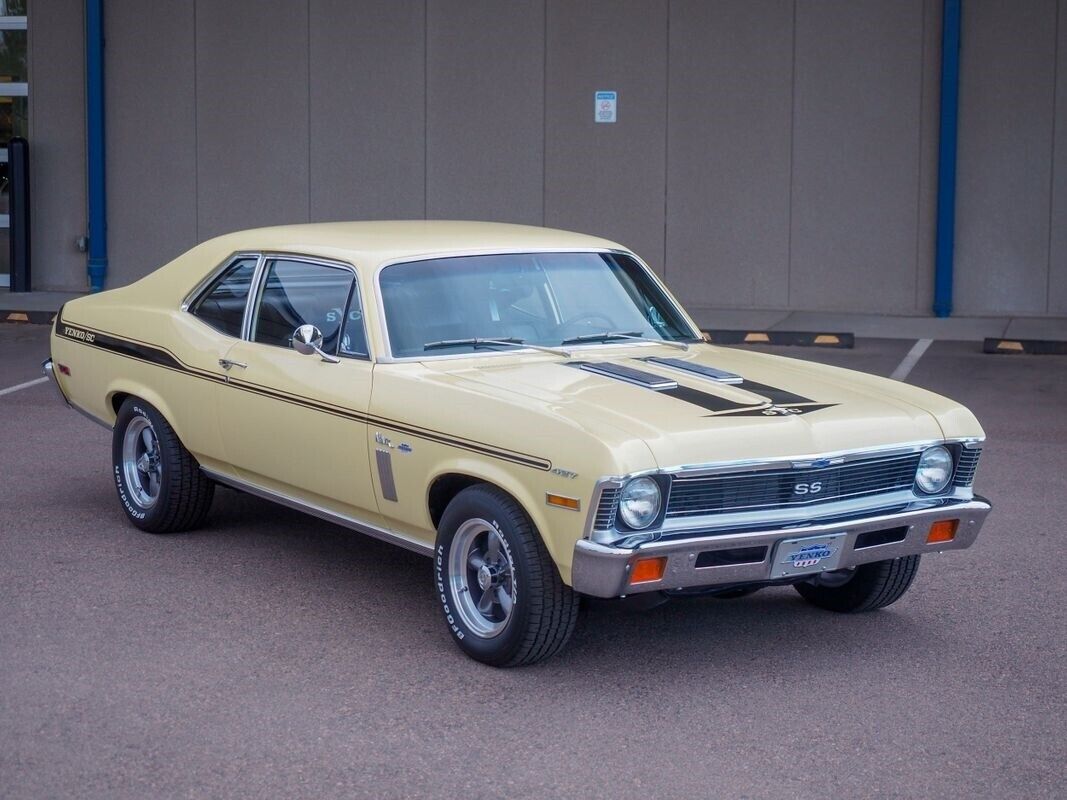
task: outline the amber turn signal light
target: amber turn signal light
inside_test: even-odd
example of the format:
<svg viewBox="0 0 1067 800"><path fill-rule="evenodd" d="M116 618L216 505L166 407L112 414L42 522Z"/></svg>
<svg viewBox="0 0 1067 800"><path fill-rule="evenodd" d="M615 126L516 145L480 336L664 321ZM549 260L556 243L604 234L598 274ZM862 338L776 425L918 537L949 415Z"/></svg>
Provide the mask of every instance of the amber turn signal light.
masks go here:
<svg viewBox="0 0 1067 800"><path fill-rule="evenodd" d="M667 557L648 557L639 559L634 563L629 583L634 584L653 582L661 580L664 574L667 561Z"/></svg>
<svg viewBox="0 0 1067 800"><path fill-rule="evenodd" d="M550 493L546 493L546 504L574 511L580 511L580 503L579 499Z"/></svg>
<svg viewBox="0 0 1067 800"><path fill-rule="evenodd" d="M941 543L953 541L959 524L959 519L954 519L950 520L941 520L934 523L930 528L927 539L927 544Z"/></svg>

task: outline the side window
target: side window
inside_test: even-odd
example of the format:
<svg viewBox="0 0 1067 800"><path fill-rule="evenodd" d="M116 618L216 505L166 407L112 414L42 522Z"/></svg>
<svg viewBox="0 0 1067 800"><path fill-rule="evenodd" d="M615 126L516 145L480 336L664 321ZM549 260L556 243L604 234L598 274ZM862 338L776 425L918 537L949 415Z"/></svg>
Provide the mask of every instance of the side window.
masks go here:
<svg viewBox="0 0 1067 800"><path fill-rule="evenodd" d="M244 312L256 265L257 259L253 257L239 259L223 272L196 302L189 311L215 329L227 335L239 338L241 335Z"/></svg>
<svg viewBox="0 0 1067 800"><path fill-rule="evenodd" d="M323 336L322 350L333 355L338 351L342 323L354 285L354 276L349 270L312 263L277 259L270 262L253 324L252 341L289 348L294 330L301 325L310 324L318 328Z"/></svg>
<svg viewBox="0 0 1067 800"><path fill-rule="evenodd" d="M356 284L351 292L340 344L340 354L365 358L369 356L366 338L366 333L361 302L358 286Z"/></svg>

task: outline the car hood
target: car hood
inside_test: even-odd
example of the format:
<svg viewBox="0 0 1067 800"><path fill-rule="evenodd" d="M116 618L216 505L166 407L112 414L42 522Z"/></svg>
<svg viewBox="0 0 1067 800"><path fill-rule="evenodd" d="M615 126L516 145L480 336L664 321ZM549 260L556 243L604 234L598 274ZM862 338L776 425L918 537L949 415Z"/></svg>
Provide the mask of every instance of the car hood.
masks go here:
<svg viewBox="0 0 1067 800"><path fill-rule="evenodd" d="M936 415L957 410L973 420L963 408L927 391L876 376L781 357L707 345L694 345L684 352L662 346L590 348L568 360L539 356L424 362L431 369L448 373L448 381L488 395L517 394L580 428L595 433L606 426L644 441L661 468L721 461L809 455L942 439L946 434ZM734 374L731 384L683 368L695 366ZM653 359L672 359L671 364Z"/></svg>

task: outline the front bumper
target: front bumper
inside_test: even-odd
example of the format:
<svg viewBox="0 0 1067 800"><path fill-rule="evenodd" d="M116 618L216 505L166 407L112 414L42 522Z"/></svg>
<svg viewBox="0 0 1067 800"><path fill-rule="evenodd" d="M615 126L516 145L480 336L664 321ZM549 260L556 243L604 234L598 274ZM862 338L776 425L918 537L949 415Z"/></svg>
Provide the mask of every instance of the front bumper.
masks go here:
<svg viewBox="0 0 1067 800"><path fill-rule="evenodd" d="M847 521L740 533L698 534L648 542L634 548L613 547L582 539L575 546L572 568L572 586L576 591L592 596L608 598L643 592L761 582L770 580L775 547L781 540L845 533L838 569L909 555L968 548L974 542L992 505L986 499L976 496L972 500L943 503ZM698 561L715 561L701 554L761 547L767 548L762 561L697 567ZM630 572L637 559L659 556L668 558L661 580L629 584ZM944 520L960 520L953 541L927 544L927 537L933 523ZM906 529L902 539L891 543L855 548L861 534Z"/></svg>

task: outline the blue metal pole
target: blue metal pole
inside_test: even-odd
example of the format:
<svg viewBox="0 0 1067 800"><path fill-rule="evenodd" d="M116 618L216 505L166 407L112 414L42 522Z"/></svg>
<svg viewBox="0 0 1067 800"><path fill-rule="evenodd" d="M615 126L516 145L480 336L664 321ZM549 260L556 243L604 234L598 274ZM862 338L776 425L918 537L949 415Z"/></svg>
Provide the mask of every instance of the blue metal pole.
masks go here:
<svg viewBox="0 0 1067 800"><path fill-rule="evenodd" d="M943 19L940 120L935 277L933 313L939 317L949 317L952 311L953 289L958 113L961 8L962 0L943 0Z"/></svg>
<svg viewBox="0 0 1067 800"><path fill-rule="evenodd" d="M86 28L86 98L88 213L88 273L91 292L103 291L108 267L105 153L103 0L85 0Z"/></svg>

